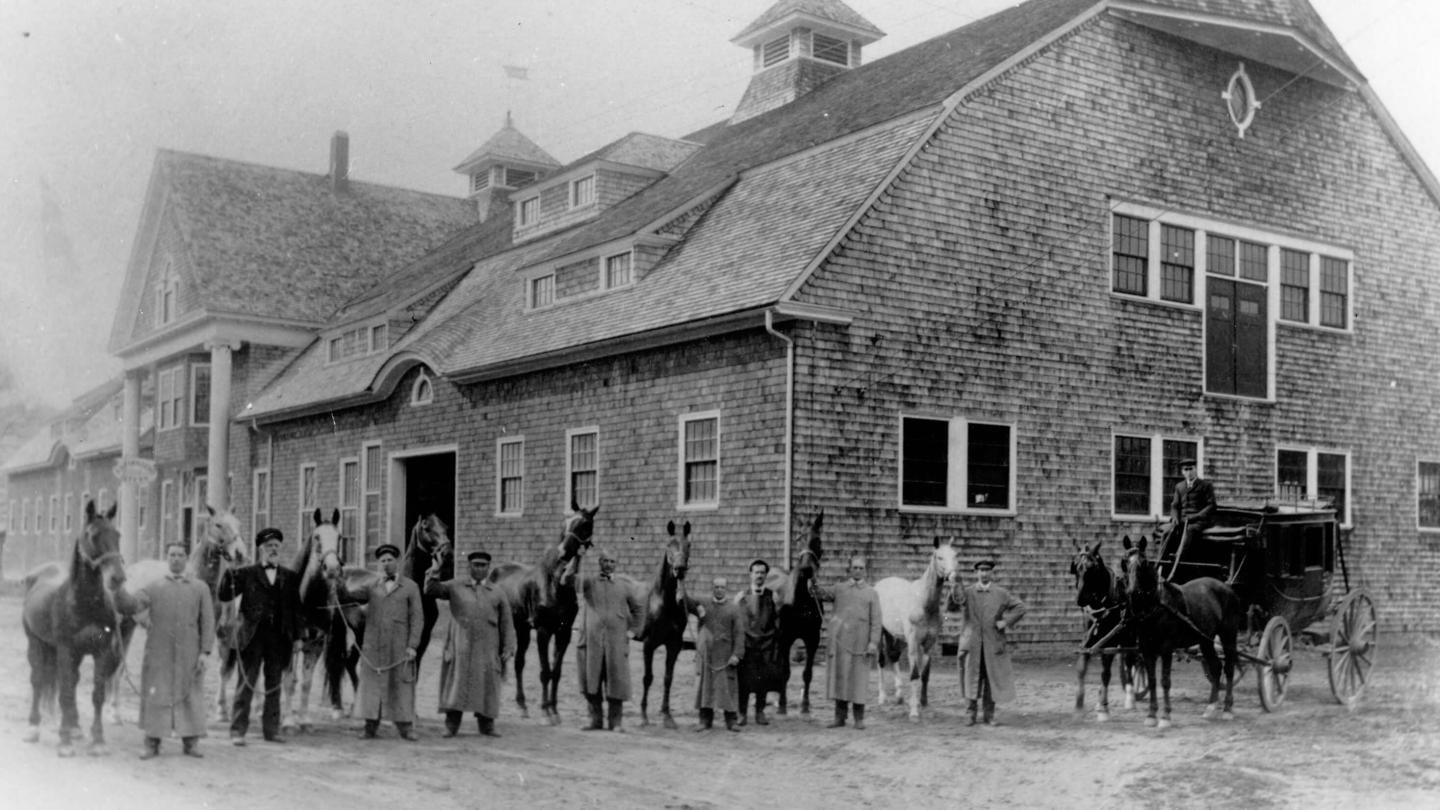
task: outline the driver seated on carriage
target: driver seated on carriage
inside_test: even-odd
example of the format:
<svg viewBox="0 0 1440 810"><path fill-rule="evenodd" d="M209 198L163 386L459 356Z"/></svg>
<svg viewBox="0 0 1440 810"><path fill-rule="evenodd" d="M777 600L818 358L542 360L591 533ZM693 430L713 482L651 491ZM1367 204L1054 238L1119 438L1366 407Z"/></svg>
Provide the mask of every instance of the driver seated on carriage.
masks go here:
<svg viewBox="0 0 1440 810"><path fill-rule="evenodd" d="M1196 460L1188 458L1179 463L1184 480L1176 485L1171 504L1171 522L1166 532L1158 559L1163 561L1180 554L1211 525L1217 507L1214 487L1211 481L1198 477Z"/></svg>

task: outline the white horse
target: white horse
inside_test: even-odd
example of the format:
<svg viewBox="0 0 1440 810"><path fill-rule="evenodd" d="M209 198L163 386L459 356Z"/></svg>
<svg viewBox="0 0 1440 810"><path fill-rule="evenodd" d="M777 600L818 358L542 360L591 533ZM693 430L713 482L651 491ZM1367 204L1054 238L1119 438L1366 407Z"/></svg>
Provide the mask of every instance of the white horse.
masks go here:
<svg viewBox="0 0 1440 810"><path fill-rule="evenodd" d="M931 655L942 628L941 606L947 598L956 578L957 560L952 537L943 541L936 536L928 565L921 577L913 581L898 577L888 577L877 582L874 587L880 602L883 627L878 664L880 669L878 704L885 705L887 698L885 687L885 667L888 661L893 667L896 701L903 688L900 663L902 646L909 664L909 718L918 723L920 706L928 705L928 683Z"/></svg>

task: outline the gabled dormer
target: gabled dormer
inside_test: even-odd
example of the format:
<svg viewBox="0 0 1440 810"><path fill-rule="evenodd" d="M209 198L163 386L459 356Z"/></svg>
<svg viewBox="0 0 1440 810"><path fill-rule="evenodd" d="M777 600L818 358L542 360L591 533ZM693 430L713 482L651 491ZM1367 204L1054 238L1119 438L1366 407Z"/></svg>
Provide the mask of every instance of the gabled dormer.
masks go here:
<svg viewBox="0 0 1440 810"><path fill-rule="evenodd" d="M884 37L883 32L839 0L780 0L731 40L753 52L754 75L730 122L734 124L794 101L837 75L860 65L862 48Z"/></svg>
<svg viewBox="0 0 1440 810"><path fill-rule="evenodd" d="M497 210L508 204L514 191L530 186L560 168L560 163L514 127L511 115L507 113L505 126L455 167L454 171L467 177L470 199L475 203L480 221L484 222Z"/></svg>
<svg viewBox="0 0 1440 810"><path fill-rule="evenodd" d="M511 195L514 211L514 240L526 240L592 219L608 208L627 198L664 176L700 148L701 144L642 133L632 133L576 161L550 177Z"/></svg>

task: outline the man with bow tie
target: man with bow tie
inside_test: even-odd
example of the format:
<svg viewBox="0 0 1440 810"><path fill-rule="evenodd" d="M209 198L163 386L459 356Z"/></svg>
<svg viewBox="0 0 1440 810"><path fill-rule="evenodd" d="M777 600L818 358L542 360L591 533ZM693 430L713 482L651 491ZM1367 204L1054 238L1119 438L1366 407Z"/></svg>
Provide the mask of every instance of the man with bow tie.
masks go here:
<svg viewBox="0 0 1440 810"><path fill-rule="evenodd" d="M254 565L228 570L218 586L217 596L222 603L240 598L240 621L237 639L241 669L233 706L230 736L233 745L243 746L248 728L252 697L263 670L264 700L262 718L263 737L267 742L284 743L280 730L281 680L294 644L300 641L302 629L298 574L277 564L284 534L278 529L265 527L256 536L259 561Z"/></svg>
<svg viewBox="0 0 1440 810"><path fill-rule="evenodd" d="M116 607L121 613L134 614L148 609L150 616L142 667L140 725L145 735L145 746L139 758L147 760L158 756L161 740L172 732L181 737L184 755L202 758L197 746L198 738L205 735L204 662L211 652L215 638L215 621L208 587L186 573L188 556L183 544L173 543L166 547L167 576L142 588L133 596L122 587L115 594Z"/></svg>
<svg viewBox="0 0 1440 810"><path fill-rule="evenodd" d="M493 726L499 710L501 687L506 665L515 656L516 640L510 608L502 590L487 580L492 556L485 551L472 551L467 556L469 570L467 579L439 580L442 562L438 556L426 576L425 591L429 597L448 600L452 618L445 644L440 672L439 707L445 716L445 737L457 735L464 712L474 713L481 736L500 737Z"/></svg>
<svg viewBox="0 0 1440 810"><path fill-rule="evenodd" d="M1027 609L1026 604L992 581L995 560L987 558L975 562L976 584L952 592L950 609L963 611L964 621L957 644L963 694L967 698L968 726L977 723L977 701L983 710L982 721L987 726L997 725L994 716L996 703L1013 701L1015 697L1011 659L1007 653L1006 632L1022 618Z"/></svg>
<svg viewBox="0 0 1440 810"><path fill-rule="evenodd" d="M375 739L381 717L391 719L402 739L415 742L414 724L415 658L423 627L423 611L419 587L414 581L398 573L400 552L395 545L386 543L376 547L374 554L381 567L380 576L358 588L348 588L342 579L339 586L351 598L366 605L366 630L360 656L359 691L356 711L364 720L363 739Z"/></svg>

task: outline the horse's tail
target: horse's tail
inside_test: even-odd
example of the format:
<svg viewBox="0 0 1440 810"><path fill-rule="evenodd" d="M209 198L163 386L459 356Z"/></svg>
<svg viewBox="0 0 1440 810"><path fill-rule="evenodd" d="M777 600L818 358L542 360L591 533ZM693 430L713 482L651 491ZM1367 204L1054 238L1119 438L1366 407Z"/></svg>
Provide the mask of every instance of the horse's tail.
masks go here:
<svg viewBox="0 0 1440 810"><path fill-rule="evenodd" d="M343 676L346 670L346 661L349 643L348 632L343 613L343 606L337 602L329 613L329 617L324 654L324 660L328 693L333 705L341 705Z"/></svg>

